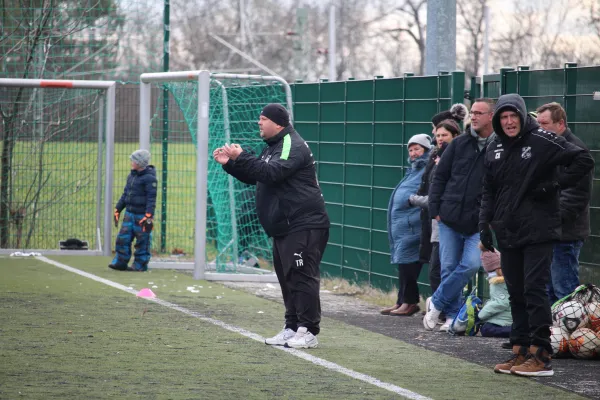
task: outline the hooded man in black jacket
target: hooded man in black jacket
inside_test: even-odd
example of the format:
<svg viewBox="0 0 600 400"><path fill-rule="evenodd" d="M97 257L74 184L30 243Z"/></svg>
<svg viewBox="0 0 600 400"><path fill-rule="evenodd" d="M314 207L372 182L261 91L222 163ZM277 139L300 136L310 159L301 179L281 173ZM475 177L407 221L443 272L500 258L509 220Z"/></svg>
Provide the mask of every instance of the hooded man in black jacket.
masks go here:
<svg viewBox="0 0 600 400"><path fill-rule="evenodd" d="M504 363L495 366L495 372L531 376L553 376L551 361L552 347L550 341L551 311L546 289L549 278L553 247L553 242L560 239L561 223L559 208L559 190L573 186L593 168L594 162L588 152L568 142L563 138L541 128L527 112L524 100L517 93L500 96L494 112L493 124L497 137L488 147L486 154L483 194L479 220L480 238L484 247L490 251L494 251L491 227L494 231L501 254L501 264L509 293L513 322L510 340L513 347L513 356ZM557 176L557 166L565 166Z"/></svg>
<svg viewBox="0 0 600 400"><path fill-rule="evenodd" d="M572 187L561 190L559 199L562 228L560 241L554 244L551 268L551 281L548 286L548 293L551 304L573 292L579 285L579 254L584 242L590 234L590 203L593 175L591 170L581 178L577 184ZM567 125L567 117L565 111L560 104L554 102L543 105L537 109L537 121L543 129L553 132L579 147L588 150L584 143L570 131Z"/></svg>
<svg viewBox="0 0 600 400"><path fill-rule="evenodd" d="M256 185L256 207L259 220L268 235L273 237L273 263L282 291L285 307L285 325L282 331L272 338L265 339L265 343L271 345L283 345L294 348L312 348L317 346L321 313L319 293L320 285L320 275L319 266L328 240L330 224L321 190L318 184L314 158L307 144L291 125L287 110L279 104L268 104L262 111L258 122L263 140L268 144L258 158L235 144L216 149L213 153L214 159L222 165L225 171L244 183Z"/></svg>

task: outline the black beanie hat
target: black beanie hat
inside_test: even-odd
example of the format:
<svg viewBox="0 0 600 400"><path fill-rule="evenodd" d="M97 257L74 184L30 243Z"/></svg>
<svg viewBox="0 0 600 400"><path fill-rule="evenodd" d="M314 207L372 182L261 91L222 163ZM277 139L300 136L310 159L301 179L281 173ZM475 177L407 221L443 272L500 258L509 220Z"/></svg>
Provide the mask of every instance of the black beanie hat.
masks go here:
<svg viewBox="0 0 600 400"><path fill-rule="evenodd" d="M451 119L460 124L464 120L466 116L468 111L465 105L460 103L457 103L452 106L450 110L444 111L437 114L432 117L431 121L435 127L442 121L447 119Z"/></svg>
<svg viewBox="0 0 600 400"><path fill-rule="evenodd" d="M271 103L264 107L262 111L261 110L261 115L269 119L278 125L283 127L287 127L290 124L288 111L281 104Z"/></svg>

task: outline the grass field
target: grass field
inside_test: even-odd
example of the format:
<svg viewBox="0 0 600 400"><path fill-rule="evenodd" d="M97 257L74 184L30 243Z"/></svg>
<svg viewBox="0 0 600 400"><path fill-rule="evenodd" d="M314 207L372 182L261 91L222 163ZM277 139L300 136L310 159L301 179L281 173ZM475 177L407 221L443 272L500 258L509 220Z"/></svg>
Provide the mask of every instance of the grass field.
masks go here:
<svg viewBox="0 0 600 400"><path fill-rule="evenodd" d="M351 377L299 357L307 354L407 390L407 398L462 399L534 398L545 399L576 399L577 395L521 378L495 374L490 369L397 340L328 318L323 319L319 348L301 352L284 352L216 325L215 320L246 330L262 337L271 336L281 327L283 310L279 304L211 282L197 281L180 272L161 270L138 274L116 272L106 268L107 257L52 257L57 261L107 280L138 290L149 286L161 300L179 306L180 310L137 298L133 294L32 258L18 259L3 257L0 262L0 398L68 398L225 399L236 398L261 399L268 398L379 399L404 398L396 393ZM186 289L195 285L199 293L193 293Z"/></svg>

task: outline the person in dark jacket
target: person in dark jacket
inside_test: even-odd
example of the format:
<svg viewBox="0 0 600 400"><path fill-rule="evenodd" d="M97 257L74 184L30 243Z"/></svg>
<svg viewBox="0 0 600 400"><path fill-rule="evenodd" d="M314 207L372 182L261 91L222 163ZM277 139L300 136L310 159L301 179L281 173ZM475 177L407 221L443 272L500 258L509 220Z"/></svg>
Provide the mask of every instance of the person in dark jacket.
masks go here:
<svg viewBox="0 0 600 400"><path fill-rule="evenodd" d="M437 129L437 125L441 123L442 121L450 119L457 123L460 126L463 122L467 116L468 112L467 107L461 103L453 104L449 110L443 111L434 115L431 120L432 126L432 135L434 135Z"/></svg>
<svg viewBox="0 0 600 400"><path fill-rule="evenodd" d="M433 129L432 134L435 140L438 125L443 122L449 120L453 121L460 127L461 123L465 120L468 110L464 104L456 103L449 109L436 114L432 117L431 121ZM428 239L431 235L430 218L427 206L421 210L421 216L423 228L422 233L422 238L420 248L420 255L422 263L426 263L430 260L433 247ZM427 196L430 184L430 180L433 176L431 173L433 166L434 158L430 157L428 165L423 176L423 182L417 194L423 196Z"/></svg>
<svg viewBox="0 0 600 400"><path fill-rule="evenodd" d="M551 266L551 280L548 286L548 293L551 304L573 292L579 285L579 254L584 242L590 234L590 203L593 175L591 171L582 177L575 186L561 190L559 200L562 229L560 241L554 244L553 251L553 258ZM543 105L537 109L537 120L542 128L563 137L567 141L587 151L590 151L581 140L571 132L567 125L566 113L560 104L554 102Z"/></svg>
<svg viewBox="0 0 600 400"><path fill-rule="evenodd" d="M114 222L117 227L122 209L126 210L121 228L117 236L115 249L116 255L109 265L111 269L122 271L146 271L151 257L150 250L151 240L150 236L153 226L153 218L156 204L157 188L157 183L155 167L149 164L151 154L146 150L137 150L130 155L131 171L128 177L123 193L115 207L114 214ZM128 268L128 263L131 257L131 248L134 238L136 240L133 266Z"/></svg>
<svg viewBox="0 0 600 400"><path fill-rule="evenodd" d="M391 263L398 265L399 285L397 301L394 306L381 310L380 313L395 316L411 316L420 310L418 305L419 301L418 279L422 266L419 255L419 248L421 228L420 219L420 209L410 206L409 197L417 192L430 154L431 140L427 134L418 134L411 137L407 144L410 168L391 194L388 207L387 220L388 237L390 247Z"/></svg>
<svg viewBox="0 0 600 400"><path fill-rule="evenodd" d="M488 146L486 154L484 183L479 220L480 237L483 247L494 252L492 228L496 236L498 246L501 252L501 265L508 289L513 323L510 338L513 349L513 356L504 363L495 366L495 372L531 376L553 376L551 361L552 348L550 340L551 312L546 286L549 281L553 242L560 239L561 223L559 208L559 191L577 184L584 175L590 172L594 164L592 157L583 149L552 133L540 128L537 122L527 112L524 100L517 93L500 96L493 117L493 125L498 137ZM557 166L564 167L557 176Z"/></svg>
<svg viewBox="0 0 600 400"><path fill-rule="evenodd" d="M440 159L450 142L462 133L459 126L452 118L438 123L435 134L436 146L432 151L422 179L421 185L416 194L410 196L409 201L412 206L421 207L421 213L422 231L420 245L420 257L423 263L429 262L429 280L432 292L435 292L441 283L441 267L439 253L439 230L437 220L430 218L428 208L428 193ZM445 315L443 318L445 323Z"/></svg>
<svg viewBox="0 0 600 400"><path fill-rule="evenodd" d="M259 220L267 234L273 238L273 263L282 291L285 308L285 325L283 330L272 338L265 339L265 343L271 345L283 345L294 348L312 348L317 346L320 329L321 310L319 297L320 277L319 266L328 241L330 221L325 208L325 203L316 176L315 161L308 145L290 124L288 111L280 104L269 104L263 108L258 122L263 140L268 144L258 158L236 144L223 146L213 152L214 159L222 165L224 170L239 180L248 184L256 185L256 207Z"/></svg>
<svg viewBox="0 0 600 400"><path fill-rule="evenodd" d="M439 162L429 192L429 215L438 221L440 249L441 273L442 277L440 286L426 302L427 312L422 322L426 330L434 329L442 312L446 313L446 321L439 330L447 331L463 302L463 289L480 268L480 258L478 228L478 211L480 202L481 186L484 168L483 162L486 151L486 143L492 141L494 137L491 121L493 102L487 99L476 99L471 108L471 131L456 137L449 145Z"/></svg>

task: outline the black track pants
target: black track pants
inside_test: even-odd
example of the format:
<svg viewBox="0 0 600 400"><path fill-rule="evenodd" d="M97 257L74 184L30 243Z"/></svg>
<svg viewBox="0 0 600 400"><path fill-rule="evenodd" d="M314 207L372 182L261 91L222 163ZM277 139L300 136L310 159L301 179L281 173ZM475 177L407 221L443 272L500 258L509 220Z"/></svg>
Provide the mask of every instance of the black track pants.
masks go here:
<svg viewBox="0 0 600 400"><path fill-rule="evenodd" d="M286 327L295 330L299 327L305 327L316 336L320 330L321 311L319 294L320 286L320 271L319 266L329 238L329 229L316 229L304 231L295 232L283 237L277 237L273 239L273 258L274 266L282 291L285 308L285 319Z"/></svg>

